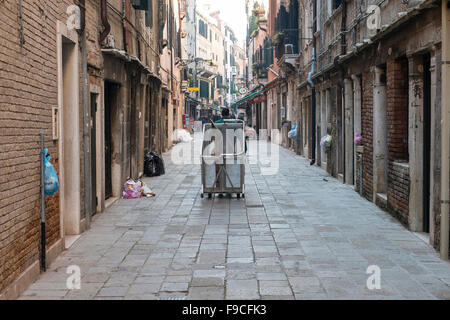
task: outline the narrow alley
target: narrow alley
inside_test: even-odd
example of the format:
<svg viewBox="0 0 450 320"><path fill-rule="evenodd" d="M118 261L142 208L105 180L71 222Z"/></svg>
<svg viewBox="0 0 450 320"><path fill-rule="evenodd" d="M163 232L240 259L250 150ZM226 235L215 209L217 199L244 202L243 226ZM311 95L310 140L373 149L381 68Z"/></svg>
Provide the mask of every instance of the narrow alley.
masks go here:
<svg viewBox="0 0 450 320"><path fill-rule="evenodd" d="M171 162L170 153L164 155L167 169L165 176L145 179L158 196L134 200L120 200L94 219L90 230L81 235L71 248L60 255L45 273L22 295L20 299L146 299L154 300L289 299L450 299L450 262L442 261L435 250L385 212L359 196L350 186L344 185L317 167L310 167L309 161L285 149L280 149L280 171L274 176L261 176L259 165L248 165L246 180L246 199L201 199L200 165L176 165ZM81 269L81 290L67 290L68 269L75 265ZM368 284L370 265L381 269L381 288L370 290Z"/></svg>

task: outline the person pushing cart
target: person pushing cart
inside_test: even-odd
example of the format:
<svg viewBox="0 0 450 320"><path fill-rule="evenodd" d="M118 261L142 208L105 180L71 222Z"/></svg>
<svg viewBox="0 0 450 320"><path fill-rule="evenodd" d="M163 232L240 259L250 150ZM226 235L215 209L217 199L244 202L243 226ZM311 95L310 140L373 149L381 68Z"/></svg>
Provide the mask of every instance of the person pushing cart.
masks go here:
<svg viewBox="0 0 450 320"><path fill-rule="evenodd" d="M202 199L206 194L210 199L214 194L218 194L221 198L226 193L230 199L235 193L238 198L245 197L245 166L246 154L245 131L245 122L238 119L230 119L230 115L229 110L225 108L222 112L222 119L214 123L208 123L204 125L203 132L203 140L201 160L202 186Z"/></svg>

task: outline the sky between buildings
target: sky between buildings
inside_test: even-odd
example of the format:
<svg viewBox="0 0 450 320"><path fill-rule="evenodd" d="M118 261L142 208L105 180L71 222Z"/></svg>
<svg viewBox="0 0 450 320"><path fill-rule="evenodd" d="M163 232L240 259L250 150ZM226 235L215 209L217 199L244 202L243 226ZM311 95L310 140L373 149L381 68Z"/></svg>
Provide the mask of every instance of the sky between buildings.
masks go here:
<svg viewBox="0 0 450 320"><path fill-rule="evenodd" d="M247 32L247 21L245 0L198 0L198 6L202 6L205 4L210 4L213 10L220 10L222 20L228 24L233 29L241 47L245 47L242 45L246 38ZM266 6L268 4L268 0L259 0L259 2L264 2Z"/></svg>

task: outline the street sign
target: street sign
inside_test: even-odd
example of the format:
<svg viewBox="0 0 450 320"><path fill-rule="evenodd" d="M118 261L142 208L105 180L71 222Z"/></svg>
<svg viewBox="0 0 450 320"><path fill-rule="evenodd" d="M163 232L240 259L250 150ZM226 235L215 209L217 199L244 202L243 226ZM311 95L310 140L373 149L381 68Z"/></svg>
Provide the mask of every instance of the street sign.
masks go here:
<svg viewBox="0 0 450 320"><path fill-rule="evenodd" d="M245 88L242 88L239 90L240 94L245 94L249 91Z"/></svg>
<svg viewBox="0 0 450 320"><path fill-rule="evenodd" d="M195 88L189 88L189 92L198 92L201 90L197 87Z"/></svg>

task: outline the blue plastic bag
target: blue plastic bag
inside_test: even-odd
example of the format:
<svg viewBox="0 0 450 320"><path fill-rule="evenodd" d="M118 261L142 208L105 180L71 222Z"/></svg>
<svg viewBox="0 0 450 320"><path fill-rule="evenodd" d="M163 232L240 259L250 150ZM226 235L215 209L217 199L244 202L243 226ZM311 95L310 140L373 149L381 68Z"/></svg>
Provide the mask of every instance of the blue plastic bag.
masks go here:
<svg viewBox="0 0 450 320"><path fill-rule="evenodd" d="M44 149L44 191L47 196L52 196L58 191L59 187L59 182L57 174L53 166L50 162L51 157L48 154L48 148Z"/></svg>
<svg viewBox="0 0 450 320"><path fill-rule="evenodd" d="M294 140L297 139L298 134L297 131L297 125L295 122L292 128L290 132L289 130L288 137L289 138Z"/></svg>

